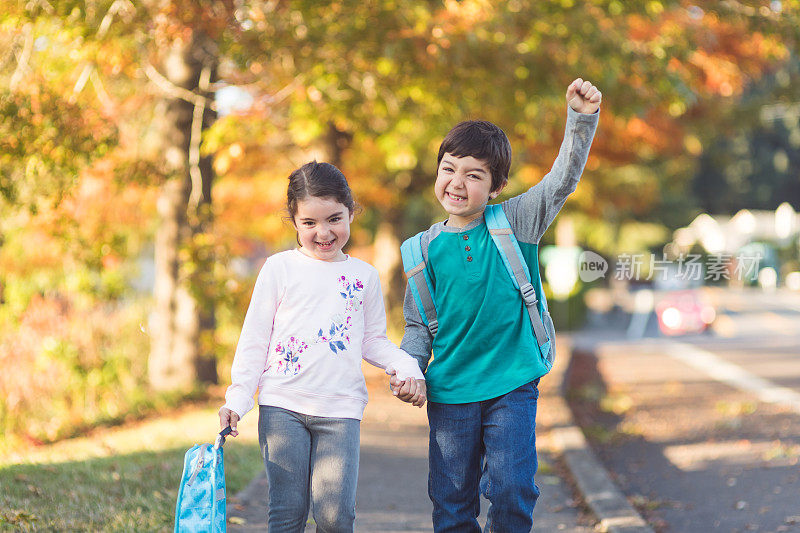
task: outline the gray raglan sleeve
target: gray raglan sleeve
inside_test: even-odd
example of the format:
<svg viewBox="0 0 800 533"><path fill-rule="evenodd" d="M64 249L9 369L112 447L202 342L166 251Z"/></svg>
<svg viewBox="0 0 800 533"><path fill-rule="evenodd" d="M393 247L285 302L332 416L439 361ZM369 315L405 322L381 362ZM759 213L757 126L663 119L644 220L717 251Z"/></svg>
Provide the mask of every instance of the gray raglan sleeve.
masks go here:
<svg viewBox="0 0 800 533"><path fill-rule="evenodd" d="M404 334L399 347L416 359L422 371L426 371L432 352L433 337L424 322L408 285L406 285L403 308L405 323ZM422 235L421 244L423 256L427 264L428 258L428 248L430 241L430 231Z"/></svg>
<svg viewBox="0 0 800 533"><path fill-rule="evenodd" d="M517 239L529 243L538 243L540 239L565 203L568 196L575 190L586 163L599 118L599 111L593 114L581 114L567 106L568 112L564 138L552 168L540 182L521 195L512 198L502 204Z"/></svg>

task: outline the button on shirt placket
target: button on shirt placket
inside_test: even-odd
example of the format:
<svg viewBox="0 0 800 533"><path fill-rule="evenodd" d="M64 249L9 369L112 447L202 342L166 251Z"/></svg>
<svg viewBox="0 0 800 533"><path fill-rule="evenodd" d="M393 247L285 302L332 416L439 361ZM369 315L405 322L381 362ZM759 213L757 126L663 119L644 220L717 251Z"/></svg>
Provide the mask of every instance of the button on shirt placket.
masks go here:
<svg viewBox="0 0 800 533"><path fill-rule="evenodd" d="M464 242L464 253L463 253L465 269L468 273L474 273L475 267L476 269L474 259L471 253L472 249L468 242L471 237L467 234L462 234L462 238Z"/></svg>

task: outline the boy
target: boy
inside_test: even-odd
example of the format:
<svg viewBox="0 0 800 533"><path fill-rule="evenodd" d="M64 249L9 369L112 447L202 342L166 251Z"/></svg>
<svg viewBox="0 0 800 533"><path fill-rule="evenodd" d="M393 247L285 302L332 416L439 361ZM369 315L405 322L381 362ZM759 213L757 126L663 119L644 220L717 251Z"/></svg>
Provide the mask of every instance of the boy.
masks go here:
<svg viewBox="0 0 800 533"><path fill-rule="evenodd" d="M490 500L486 531L529 532L532 526L532 515L539 491L533 480L536 471L535 424L539 378L547 371L537 356L538 347L520 292L515 289L487 229L483 216L488 201L498 196L507 183L511 160L511 145L502 130L490 122L470 121L458 124L447 135L439 149L435 195L450 217L434 225L422 235L422 249L435 291L438 331L432 336L407 288L404 305L406 324L401 347L417 359L426 376L428 393L429 445L429 495L433 503L433 523L435 532L478 532L479 490ZM596 128L602 95L591 83L578 78L567 89L568 115L565 136L551 171L532 189L501 204L529 266L536 263L535 246L579 181ZM400 399L410 399L410 392L392 375L393 389ZM549 316L542 320L551 327Z"/></svg>

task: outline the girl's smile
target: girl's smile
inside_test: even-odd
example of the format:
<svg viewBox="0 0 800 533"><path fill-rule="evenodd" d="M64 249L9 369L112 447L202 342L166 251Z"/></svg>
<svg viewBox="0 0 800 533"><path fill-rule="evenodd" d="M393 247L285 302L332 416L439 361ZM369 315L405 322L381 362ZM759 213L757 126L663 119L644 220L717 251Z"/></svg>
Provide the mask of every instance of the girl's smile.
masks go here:
<svg viewBox="0 0 800 533"><path fill-rule="evenodd" d="M353 215L346 206L332 198L323 198L310 196L297 202L297 209L293 222L298 234L298 239L301 246L300 251L310 257L324 261L340 261L346 258L341 250L350 238L350 224L353 219Z"/></svg>

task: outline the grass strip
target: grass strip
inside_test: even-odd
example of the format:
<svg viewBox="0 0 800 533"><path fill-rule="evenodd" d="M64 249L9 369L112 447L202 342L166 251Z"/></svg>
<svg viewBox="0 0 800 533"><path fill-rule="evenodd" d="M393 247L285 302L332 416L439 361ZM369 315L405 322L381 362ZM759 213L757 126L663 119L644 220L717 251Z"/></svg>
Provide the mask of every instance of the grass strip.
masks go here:
<svg viewBox="0 0 800 533"><path fill-rule="evenodd" d="M0 457L0 531L171 531L174 525L174 507L183 466L183 455L194 443L213 442L217 430L216 408L195 408L174 416L116 429L29 450L19 450L13 455ZM229 496L244 488L263 466L255 433L255 416L240 425L241 436L229 440L224 447L227 489Z"/></svg>

